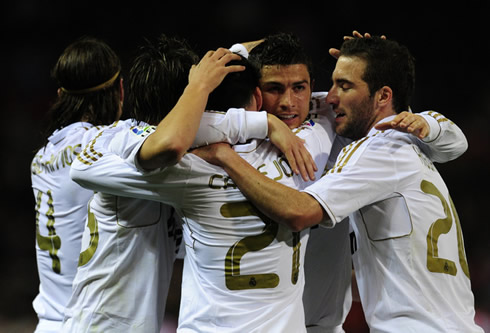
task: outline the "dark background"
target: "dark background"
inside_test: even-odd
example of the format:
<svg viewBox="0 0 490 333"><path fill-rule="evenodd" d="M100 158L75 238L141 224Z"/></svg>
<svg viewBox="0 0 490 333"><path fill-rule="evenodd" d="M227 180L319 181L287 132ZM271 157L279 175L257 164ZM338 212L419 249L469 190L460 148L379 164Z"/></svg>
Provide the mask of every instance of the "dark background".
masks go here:
<svg viewBox="0 0 490 333"><path fill-rule="evenodd" d="M0 258L2 265L0 277L0 332L21 332L24 327L31 327L36 320L31 303L37 292L38 282L35 258L35 229L34 200L30 184L30 163L36 149L40 144L40 132L46 112L58 88L50 77L50 71L63 49L71 42L83 35L91 35L105 40L119 54L126 70L138 44L142 44L144 37L154 38L161 32L186 38L202 56L208 49L231 46L235 42L255 40L273 32L288 31L298 35L311 55L315 64L316 91L329 90L330 76L336 62L328 54L328 47L340 47L343 35L350 35L353 29L374 34L383 34L408 46L417 60L417 82L412 108L415 112L431 109L441 112L460 126L469 141L469 150L459 159L438 167L449 187L462 224L479 321L490 325L490 264L488 213L484 208L490 205L488 189L490 104L489 27L488 19L489 5L486 1L441 2L439 6L430 2L415 6L410 2L370 2L324 1L314 4L309 1L284 2L251 0L247 1L163 2L140 1L127 3L17 0L2 3L0 9L1 39L0 110L5 121L1 132L1 141L6 149L0 164L1 187L3 194L0 204L2 215L0 238ZM361 329L351 328L352 333Z"/></svg>

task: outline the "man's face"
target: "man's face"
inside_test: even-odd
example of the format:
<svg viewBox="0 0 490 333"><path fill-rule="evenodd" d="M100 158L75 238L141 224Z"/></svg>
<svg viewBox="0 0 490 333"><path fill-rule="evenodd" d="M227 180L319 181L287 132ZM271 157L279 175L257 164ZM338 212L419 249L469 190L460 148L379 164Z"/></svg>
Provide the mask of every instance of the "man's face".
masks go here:
<svg viewBox="0 0 490 333"><path fill-rule="evenodd" d="M260 85L263 97L263 103L262 108L268 112L275 115L287 124L291 129L297 127L303 123L307 116L309 111L311 94L311 80L306 65L302 64L296 64L292 65L285 65L281 66L271 65L262 66Z"/></svg>
<svg viewBox="0 0 490 333"><path fill-rule="evenodd" d="M333 109L336 114L335 125L336 134L355 140L365 136L373 125L376 118L374 108L374 100L370 95L369 89L367 84L362 78L366 65L365 60L357 57L351 57L341 56L338 60L332 76L333 85L329 91L327 98L327 102L331 104Z"/></svg>

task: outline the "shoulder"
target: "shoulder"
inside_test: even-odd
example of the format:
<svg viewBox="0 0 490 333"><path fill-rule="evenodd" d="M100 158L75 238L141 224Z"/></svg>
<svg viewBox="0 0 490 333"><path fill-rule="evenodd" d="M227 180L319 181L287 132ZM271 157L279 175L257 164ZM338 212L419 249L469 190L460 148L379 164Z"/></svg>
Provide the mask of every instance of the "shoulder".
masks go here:
<svg viewBox="0 0 490 333"><path fill-rule="evenodd" d="M345 168L355 166L360 167L364 167L377 164L384 165L390 160L391 160L395 151L391 151L395 142L391 136L391 131L378 131L352 142L344 147L340 152L334 167L330 171L330 173L339 172Z"/></svg>

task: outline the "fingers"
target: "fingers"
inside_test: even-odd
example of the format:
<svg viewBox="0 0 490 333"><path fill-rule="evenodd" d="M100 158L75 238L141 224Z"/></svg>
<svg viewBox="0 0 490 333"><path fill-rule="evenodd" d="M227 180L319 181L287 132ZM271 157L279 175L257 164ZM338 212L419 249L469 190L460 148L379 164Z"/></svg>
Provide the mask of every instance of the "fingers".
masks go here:
<svg viewBox="0 0 490 333"><path fill-rule="evenodd" d="M340 56L340 50L335 48L330 48L329 50L329 54L336 59L338 59Z"/></svg>
<svg viewBox="0 0 490 333"><path fill-rule="evenodd" d="M375 129L379 130L384 131L384 130L393 129L392 122L382 122L384 123L379 123L375 125Z"/></svg>
<svg viewBox="0 0 490 333"><path fill-rule="evenodd" d="M296 165L296 171L295 173L300 175L304 181L315 180L315 172L318 170L316 164L308 150L304 146L304 141L300 139L297 140L301 140L296 149L293 150L294 157Z"/></svg>
<svg viewBox="0 0 490 333"><path fill-rule="evenodd" d="M430 130L429 124L427 122L422 116L417 115L410 112L404 111L397 115L395 118L388 122L380 123L375 126L375 129L380 130L394 129L403 132L409 133L414 135L421 139L425 138L429 134Z"/></svg>
<svg viewBox="0 0 490 333"><path fill-rule="evenodd" d="M241 71L245 70L245 67L241 65L235 65L225 66L231 61L236 60L240 60L241 56L232 52L224 48L220 48L215 51L208 51L209 57L215 61L216 61L217 65L224 66L225 72L226 73Z"/></svg>

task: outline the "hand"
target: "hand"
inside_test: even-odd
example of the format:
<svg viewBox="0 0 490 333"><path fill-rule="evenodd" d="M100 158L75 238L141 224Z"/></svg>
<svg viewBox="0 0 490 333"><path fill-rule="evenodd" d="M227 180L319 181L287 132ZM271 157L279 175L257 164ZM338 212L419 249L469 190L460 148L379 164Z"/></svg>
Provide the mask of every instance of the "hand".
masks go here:
<svg viewBox="0 0 490 333"><path fill-rule="evenodd" d="M425 138L430 132L430 127L427 121L422 116L405 111L404 111L399 114L392 120L388 122L380 123L375 126L375 129L380 130L394 129L402 132L409 133L421 139Z"/></svg>
<svg viewBox="0 0 490 333"><path fill-rule="evenodd" d="M295 174L300 174L304 181L315 180L315 171L317 171L317 167L311 155L304 146L304 140L296 136L286 124L275 116L271 114L268 114L269 132L269 140L282 152L283 152L291 168Z"/></svg>
<svg viewBox="0 0 490 333"><path fill-rule="evenodd" d="M200 85L208 94L214 90L222 81L227 74L233 72L243 71L246 67L239 65L226 66L231 60L241 60L240 56L231 52L228 49L220 48L215 51L208 51L197 65L193 65L189 74L189 85L195 84L196 85Z"/></svg>
<svg viewBox="0 0 490 333"><path fill-rule="evenodd" d="M227 154L237 154L231 147L229 143L215 143L210 145L204 146L191 150L190 153L194 154L209 163L217 166L224 167L224 163L227 158Z"/></svg>
<svg viewBox="0 0 490 333"><path fill-rule="evenodd" d="M366 33L363 35L357 31L355 30L354 29L352 36L344 36L343 39L344 41L347 40L355 38L371 38L371 34L370 33ZM335 48L330 48L328 53L336 59L338 59L340 55L340 50ZM384 35L379 36L383 39L386 39L386 36Z"/></svg>

